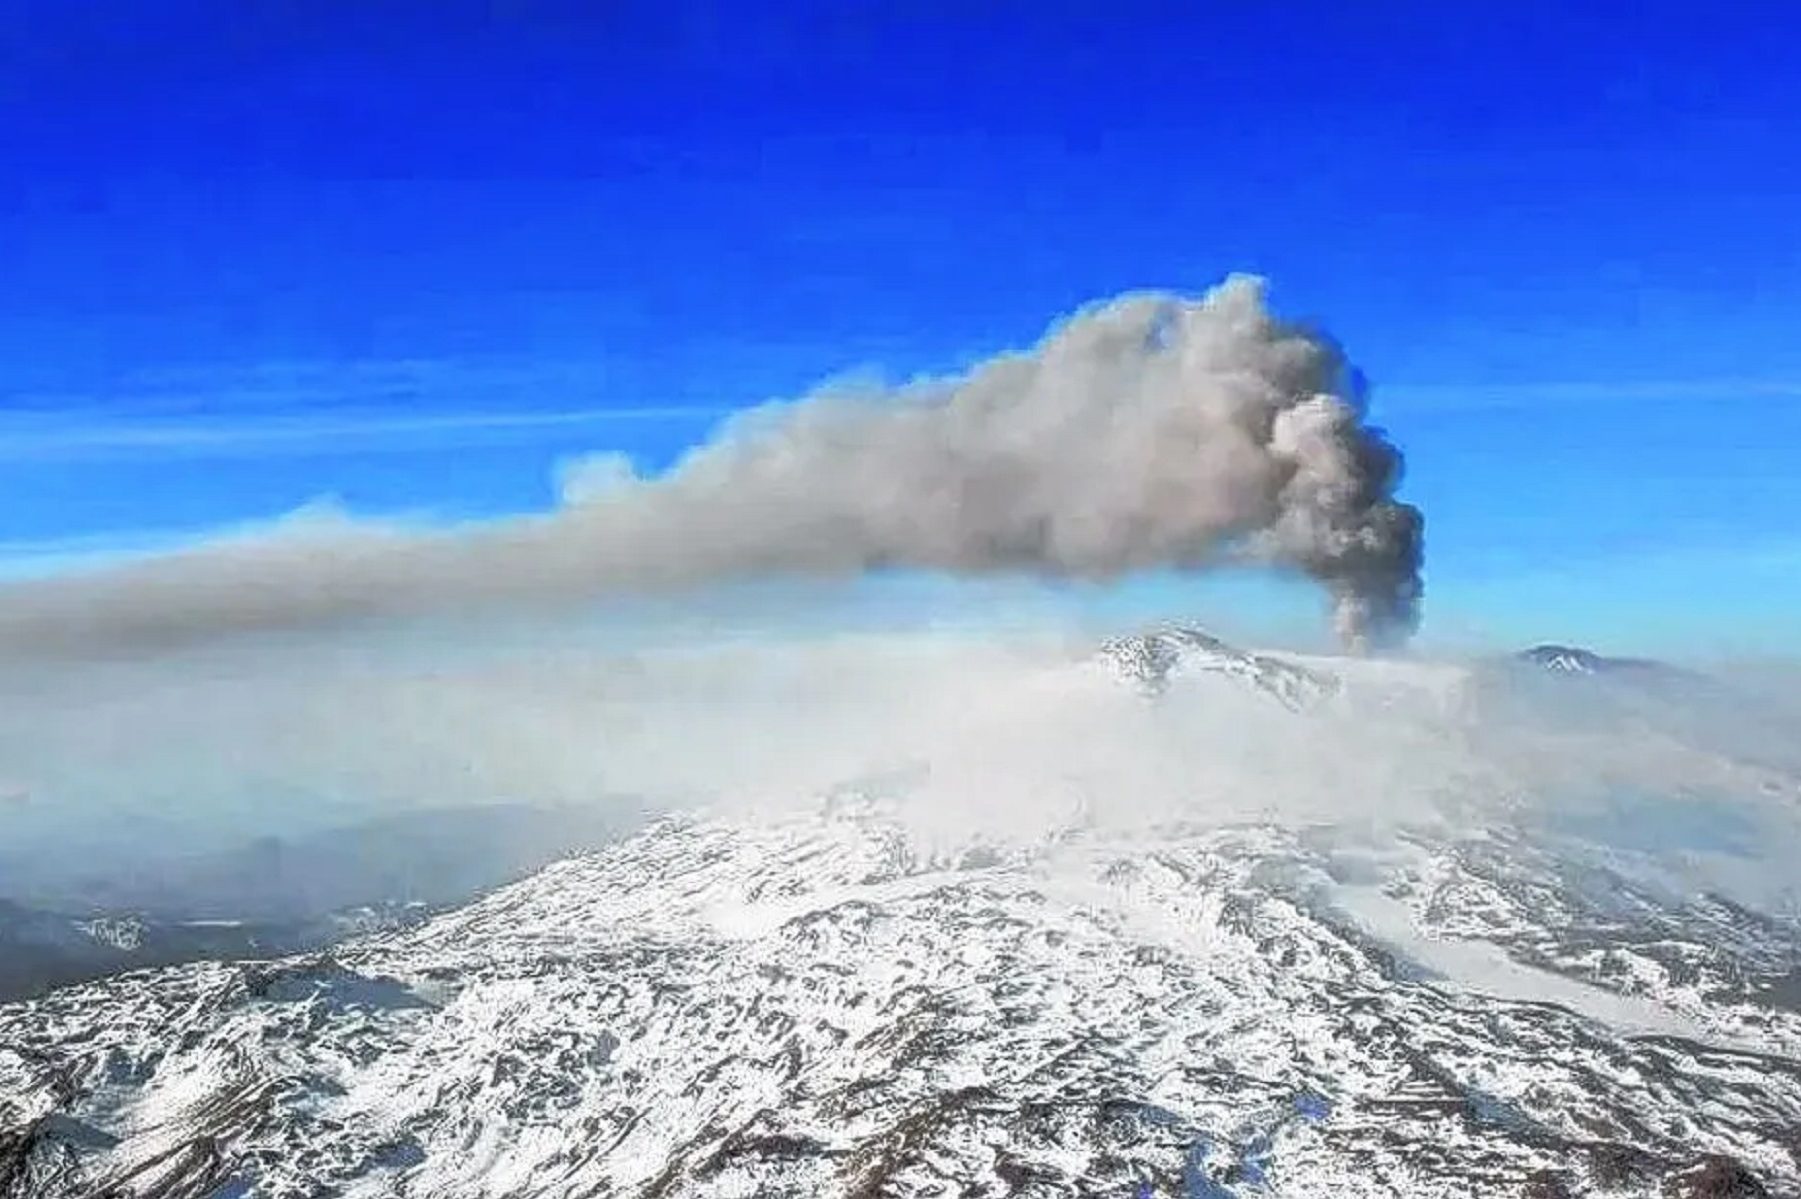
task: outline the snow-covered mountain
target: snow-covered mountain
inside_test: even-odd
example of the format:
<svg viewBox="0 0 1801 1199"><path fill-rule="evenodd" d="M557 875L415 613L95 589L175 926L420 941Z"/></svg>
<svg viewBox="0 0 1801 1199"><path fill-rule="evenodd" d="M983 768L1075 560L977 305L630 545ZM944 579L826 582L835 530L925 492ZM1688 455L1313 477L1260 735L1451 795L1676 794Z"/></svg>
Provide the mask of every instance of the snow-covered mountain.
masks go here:
<svg viewBox="0 0 1801 1199"><path fill-rule="evenodd" d="M1293 710L1303 709L1338 691L1338 678L1274 656L1242 650L1200 630L1179 626L1169 626L1144 633L1107 640L1099 650L1098 661L1150 695L1159 695L1171 687L1196 678L1221 678L1232 680Z"/></svg>
<svg viewBox="0 0 1801 1199"><path fill-rule="evenodd" d="M1535 645L1517 654L1519 660L1555 673L1590 675L1626 672L1651 671L1667 671L1671 668L1650 660L1642 659L1608 657L1584 648L1550 643Z"/></svg>
<svg viewBox="0 0 1801 1199"><path fill-rule="evenodd" d="M1801 927L1791 918L1645 882L1538 825L1329 824L1255 820L1070 821L1005 836L919 836L905 796L870 791L761 811L729 810L667 818L608 848L569 860L415 928L383 931L317 956L130 974L0 1008L0 1196L234 1197L893 1196L962 1195L1354 1196L1763 1195L1801 1191ZM1177 637L1175 670L1228 671L1259 705L1323 670ZM1158 634L1144 645L1110 644L1103 662L1137 662L1173 647Z"/></svg>

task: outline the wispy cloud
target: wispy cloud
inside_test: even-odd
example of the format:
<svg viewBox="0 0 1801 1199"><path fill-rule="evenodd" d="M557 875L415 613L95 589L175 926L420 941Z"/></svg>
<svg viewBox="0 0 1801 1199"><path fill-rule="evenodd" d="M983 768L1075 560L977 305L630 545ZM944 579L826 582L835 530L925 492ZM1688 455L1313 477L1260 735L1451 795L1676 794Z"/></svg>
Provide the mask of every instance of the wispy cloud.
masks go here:
<svg viewBox="0 0 1801 1199"><path fill-rule="evenodd" d="M134 374L85 391L0 386L0 462L108 460L123 457L221 457L295 455L342 449L377 452L535 437L622 425L675 422L703 425L730 411L730 405L634 400L629 389L600 363L458 360L373 360L342 363L277 363Z"/></svg>
<svg viewBox="0 0 1801 1199"><path fill-rule="evenodd" d="M546 411L477 411L408 413L338 411L316 416L132 420L108 411L0 414L0 461L64 461L139 455L188 456L302 454L328 449L407 450L423 442L455 441L660 422L707 422L730 412L730 408L671 405L649 405Z"/></svg>
<svg viewBox="0 0 1801 1199"><path fill-rule="evenodd" d="M1384 408L1420 411L1457 411L1528 408L1551 404L1674 403L1704 403L1735 400L1801 398L1801 379L1719 378L1693 379L1597 381L1554 380L1501 383L1377 383L1374 394Z"/></svg>

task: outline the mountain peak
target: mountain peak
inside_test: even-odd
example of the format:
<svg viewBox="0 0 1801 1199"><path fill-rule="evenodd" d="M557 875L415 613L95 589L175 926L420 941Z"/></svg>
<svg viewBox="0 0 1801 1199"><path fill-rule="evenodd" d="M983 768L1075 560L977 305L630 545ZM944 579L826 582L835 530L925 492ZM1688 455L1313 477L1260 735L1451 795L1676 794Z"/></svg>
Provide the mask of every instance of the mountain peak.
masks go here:
<svg viewBox="0 0 1801 1199"><path fill-rule="evenodd" d="M1587 674L1597 673L1604 668L1604 660L1601 656L1582 648L1544 642L1522 651L1517 656L1523 661L1531 663L1550 671L1566 673Z"/></svg>
<svg viewBox="0 0 1801 1199"><path fill-rule="evenodd" d="M1274 656L1241 649L1207 632L1186 626L1172 624L1103 642L1097 658L1147 695L1161 695L1180 679L1202 675L1221 676L1239 680L1293 710L1301 710L1338 691L1339 683L1335 678Z"/></svg>
<svg viewBox="0 0 1801 1199"><path fill-rule="evenodd" d="M1663 669L1662 664L1648 659L1609 657L1584 648L1554 643L1541 643L1519 652L1516 656L1518 660L1555 673L1589 675L1618 672Z"/></svg>

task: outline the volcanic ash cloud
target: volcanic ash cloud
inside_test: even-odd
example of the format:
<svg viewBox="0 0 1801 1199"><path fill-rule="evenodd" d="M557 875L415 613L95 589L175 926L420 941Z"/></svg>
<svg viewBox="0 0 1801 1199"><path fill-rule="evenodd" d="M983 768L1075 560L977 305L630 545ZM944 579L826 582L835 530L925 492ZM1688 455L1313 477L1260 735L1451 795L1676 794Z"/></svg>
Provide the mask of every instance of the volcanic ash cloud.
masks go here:
<svg viewBox="0 0 1801 1199"><path fill-rule="evenodd" d="M1248 562L1304 572L1328 591L1341 635L1354 644L1401 641L1417 622L1422 517L1394 496L1401 456L1365 419L1352 374L1337 347L1316 333L1270 316L1259 280L1235 276L1204 296L1132 294L1082 310L1054 326L1033 350L993 358L964 375L892 387L837 388L743 413L665 474L645 479L604 460L581 471L559 510L425 533L340 522L221 542L103 572L15 585L0 592L0 644L14 652L144 646L202 640L237 631L303 629L369 618L573 605L605 597L772 576L839 576L892 567L966 574L1017 573L1104 580L1147 568L1198 570Z"/></svg>

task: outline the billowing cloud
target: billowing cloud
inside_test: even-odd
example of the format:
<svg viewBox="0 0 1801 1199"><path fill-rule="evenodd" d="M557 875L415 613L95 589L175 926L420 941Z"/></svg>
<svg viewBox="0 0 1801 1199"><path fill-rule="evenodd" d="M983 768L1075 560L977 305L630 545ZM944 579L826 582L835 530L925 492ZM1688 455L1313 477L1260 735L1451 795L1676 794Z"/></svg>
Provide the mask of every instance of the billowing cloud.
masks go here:
<svg viewBox="0 0 1801 1199"><path fill-rule="evenodd" d="M834 389L745 413L665 474L641 480L610 458L570 472L563 507L551 513L430 532L319 522L146 560L121 568L0 589L0 648L13 654L191 643L239 631L303 629L373 618L580 605L598 598L773 576L841 576L893 568L1105 579L1152 567L1199 570L1248 561L1306 573L1329 592L1342 634L1353 643L1399 639L1413 629L1420 595L1421 515L1395 498L1400 455L1365 419L1346 361L1327 339L1269 315L1257 280L1235 277L1201 298L1137 293L1086 309L1057 324L1033 350L994 358L964 375L888 388Z"/></svg>

